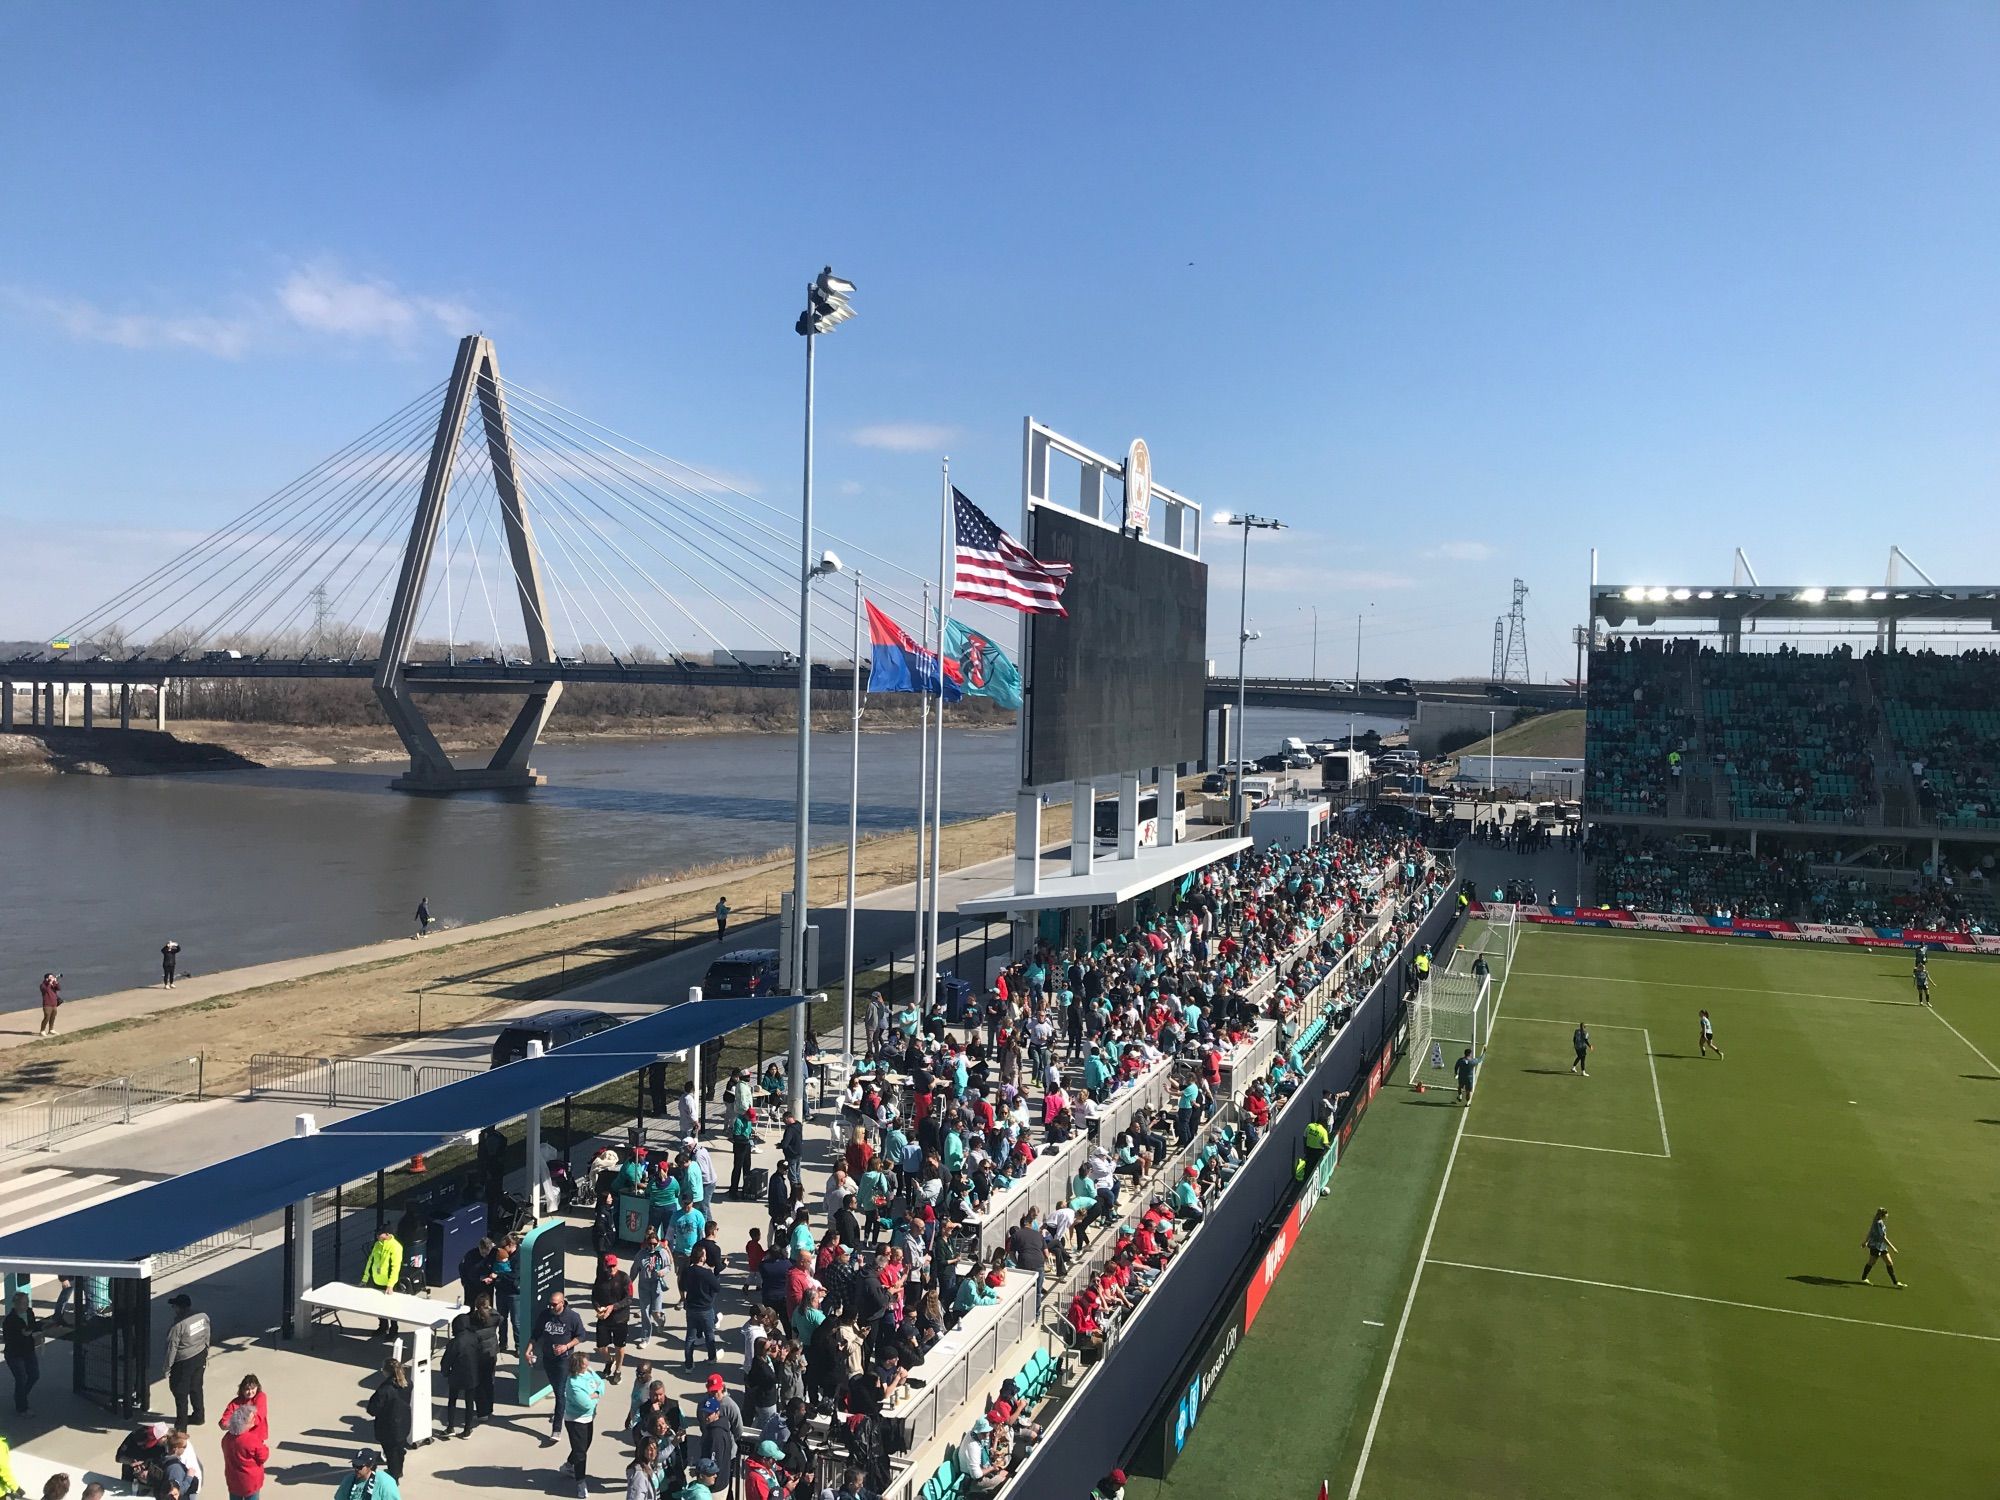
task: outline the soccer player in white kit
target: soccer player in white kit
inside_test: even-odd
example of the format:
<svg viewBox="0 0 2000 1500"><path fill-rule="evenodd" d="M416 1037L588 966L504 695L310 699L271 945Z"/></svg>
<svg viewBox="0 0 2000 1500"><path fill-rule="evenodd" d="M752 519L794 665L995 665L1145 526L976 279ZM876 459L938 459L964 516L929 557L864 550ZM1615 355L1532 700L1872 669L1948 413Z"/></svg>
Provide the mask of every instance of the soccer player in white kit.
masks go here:
<svg viewBox="0 0 2000 1500"><path fill-rule="evenodd" d="M1700 1055L1705 1056L1711 1049L1719 1059L1724 1057L1722 1049L1716 1044L1712 1022L1707 1009L1701 1009L1699 1013L1700 1045Z"/></svg>

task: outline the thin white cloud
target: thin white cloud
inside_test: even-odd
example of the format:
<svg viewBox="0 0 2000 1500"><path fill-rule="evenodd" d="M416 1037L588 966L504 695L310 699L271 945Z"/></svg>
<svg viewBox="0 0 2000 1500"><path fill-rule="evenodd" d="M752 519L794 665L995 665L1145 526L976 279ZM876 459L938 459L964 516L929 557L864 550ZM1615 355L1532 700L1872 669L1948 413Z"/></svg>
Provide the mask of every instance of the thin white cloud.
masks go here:
<svg viewBox="0 0 2000 1500"><path fill-rule="evenodd" d="M319 260L294 267L267 295L251 298L229 312L194 312L111 308L85 298L53 295L21 287L0 288L0 301L20 315L53 327L78 341L143 351L178 350L234 360L305 336L407 347L426 334L460 335L478 325L475 313L461 302L405 292L386 280L349 276L331 261Z"/></svg>
<svg viewBox="0 0 2000 1500"><path fill-rule="evenodd" d="M83 299L55 297L10 288L4 296L7 303L23 314L55 326L78 341L108 344L129 349L185 349L229 359L241 358L256 337L257 319L253 316L172 315L109 311Z"/></svg>
<svg viewBox="0 0 2000 1500"><path fill-rule="evenodd" d="M958 436L959 429L950 425L908 422L871 424L855 430L850 436L850 441L859 446L906 453L935 452Z"/></svg>
<svg viewBox="0 0 2000 1500"><path fill-rule="evenodd" d="M842 480L837 487L839 494L847 497L858 496L863 492L863 486L859 481L851 480Z"/></svg>
<svg viewBox="0 0 2000 1500"><path fill-rule="evenodd" d="M460 303L402 292L387 281L350 277L323 260L292 271L277 290L277 302L285 317L301 329L355 339L383 339L401 344L423 332L466 333L475 320L472 311Z"/></svg>
<svg viewBox="0 0 2000 1500"><path fill-rule="evenodd" d="M1480 562L1489 560L1496 555L1496 549L1486 542L1475 540L1455 540L1445 542L1426 551L1427 557L1456 562Z"/></svg>

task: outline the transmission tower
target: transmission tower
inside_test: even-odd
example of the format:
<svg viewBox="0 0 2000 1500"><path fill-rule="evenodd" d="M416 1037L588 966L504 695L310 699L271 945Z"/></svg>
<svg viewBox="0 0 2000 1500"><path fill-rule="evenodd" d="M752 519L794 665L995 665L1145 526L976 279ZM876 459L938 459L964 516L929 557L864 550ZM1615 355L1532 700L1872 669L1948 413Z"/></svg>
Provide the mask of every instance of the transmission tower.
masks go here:
<svg viewBox="0 0 2000 1500"><path fill-rule="evenodd" d="M1529 590L1524 580L1517 578L1513 582L1512 604L1506 619L1506 632L1503 667L1498 680L1506 681L1514 678L1518 667L1518 680L1524 683L1531 682L1529 665L1525 610L1525 603Z"/></svg>
<svg viewBox="0 0 2000 1500"><path fill-rule="evenodd" d="M1496 617L1494 632L1490 680L1497 683L1502 680L1506 662L1506 616Z"/></svg>
<svg viewBox="0 0 2000 1500"><path fill-rule="evenodd" d="M324 641L330 616L330 606L327 587L324 581L316 584L310 592L314 613L313 639L316 644Z"/></svg>

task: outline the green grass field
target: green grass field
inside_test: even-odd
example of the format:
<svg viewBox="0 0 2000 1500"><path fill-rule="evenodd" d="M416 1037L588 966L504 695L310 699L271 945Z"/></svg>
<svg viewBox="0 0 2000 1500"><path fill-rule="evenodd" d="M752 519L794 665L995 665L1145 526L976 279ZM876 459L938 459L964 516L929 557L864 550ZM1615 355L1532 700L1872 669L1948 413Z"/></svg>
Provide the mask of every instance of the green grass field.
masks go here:
<svg viewBox="0 0 2000 1500"><path fill-rule="evenodd" d="M1870 1497L1995 1493L1993 1408L2000 1399L2000 1065L2000 969L1990 961L1933 957L1935 1009L1915 1007L1907 953L1524 928L1473 1107L1461 1111L1447 1090L1379 1096L1259 1320L1166 1483L1140 1482L1137 1492L1311 1497L1329 1476L1335 1497L1535 1496ZM1905 1290L1857 1285L1863 1235L1875 1207L1886 1206ZM1570 1031L1583 1019L1596 1040L1589 1079L1570 1075ZM1698 1057L1696 1014L1708 1007L1727 1060Z"/></svg>

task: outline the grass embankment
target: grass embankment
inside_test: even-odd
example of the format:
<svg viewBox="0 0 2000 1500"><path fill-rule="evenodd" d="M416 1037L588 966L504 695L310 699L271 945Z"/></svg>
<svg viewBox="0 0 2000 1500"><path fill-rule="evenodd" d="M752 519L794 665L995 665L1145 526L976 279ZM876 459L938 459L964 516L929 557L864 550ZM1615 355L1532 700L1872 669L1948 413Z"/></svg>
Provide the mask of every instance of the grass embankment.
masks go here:
<svg viewBox="0 0 2000 1500"><path fill-rule="evenodd" d="M1542 714L1521 721L1502 730L1489 741L1483 738L1452 753L1454 759L1478 759L1490 754L1503 756L1580 757L1584 750L1584 710L1566 709Z"/></svg>

